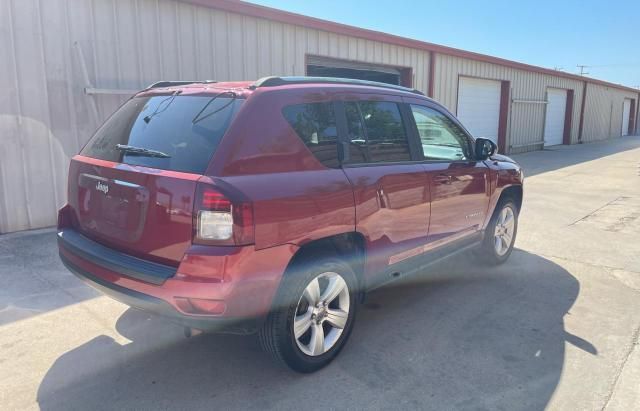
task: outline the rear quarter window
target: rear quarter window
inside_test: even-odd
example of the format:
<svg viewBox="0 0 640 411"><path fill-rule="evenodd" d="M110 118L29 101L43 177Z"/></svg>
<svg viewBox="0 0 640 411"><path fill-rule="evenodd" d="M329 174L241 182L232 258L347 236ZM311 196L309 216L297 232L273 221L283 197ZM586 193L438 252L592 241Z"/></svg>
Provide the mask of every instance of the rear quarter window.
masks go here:
<svg viewBox="0 0 640 411"><path fill-rule="evenodd" d="M334 168L339 167L337 144L338 139L335 115L332 103L328 102L326 103L311 103L294 105L288 106L283 108L283 115L287 121L295 131L298 136L321 163L327 167Z"/></svg>
<svg viewBox="0 0 640 411"><path fill-rule="evenodd" d="M243 101L227 93L216 96L189 96L171 95L131 98L103 124L79 154L90 157L133 165L200 174L204 173L213 154ZM167 154L167 158L152 157L123 151L116 147L120 144L158 151Z"/></svg>

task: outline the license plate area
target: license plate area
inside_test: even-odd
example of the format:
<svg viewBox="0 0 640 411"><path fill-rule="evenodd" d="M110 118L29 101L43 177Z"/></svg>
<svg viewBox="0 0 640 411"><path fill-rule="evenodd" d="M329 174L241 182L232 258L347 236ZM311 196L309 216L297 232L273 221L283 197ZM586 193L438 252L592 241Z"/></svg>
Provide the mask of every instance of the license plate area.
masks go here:
<svg viewBox="0 0 640 411"><path fill-rule="evenodd" d="M107 178L90 174L82 173L79 177L78 188L78 209L82 227L87 230L95 233L100 236L127 242L134 242L139 240L143 232L149 201L149 192L146 187L123 180Z"/></svg>

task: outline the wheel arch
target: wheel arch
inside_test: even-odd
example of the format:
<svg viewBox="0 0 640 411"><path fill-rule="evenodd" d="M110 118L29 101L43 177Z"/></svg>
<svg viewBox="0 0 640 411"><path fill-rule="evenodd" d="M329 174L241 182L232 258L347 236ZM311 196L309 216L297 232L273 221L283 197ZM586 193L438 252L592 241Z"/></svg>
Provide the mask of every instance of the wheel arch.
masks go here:
<svg viewBox="0 0 640 411"><path fill-rule="evenodd" d="M336 257L342 260L352 268L358 280L358 292L363 294L365 285L364 274L364 266L366 255L366 240L363 234L355 231L332 235L327 237L319 238L301 245L292 258L285 272L285 276L291 274L297 266L298 267L308 261L325 257Z"/></svg>
<svg viewBox="0 0 640 411"><path fill-rule="evenodd" d="M523 189L522 185L511 185L502 189L500 196L498 200L498 204L503 201L507 198L511 198L515 203L518 209L518 213L521 210L523 198Z"/></svg>

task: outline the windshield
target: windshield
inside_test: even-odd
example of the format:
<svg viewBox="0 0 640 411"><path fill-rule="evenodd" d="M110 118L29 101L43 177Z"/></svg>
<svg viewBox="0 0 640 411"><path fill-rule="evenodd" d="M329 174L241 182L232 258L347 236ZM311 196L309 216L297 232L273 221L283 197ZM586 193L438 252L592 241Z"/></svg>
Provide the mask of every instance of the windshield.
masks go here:
<svg viewBox="0 0 640 411"><path fill-rule="evenodd" d="M211 158L234 116L244 100L235 98L231 93L216 96L191 96L169 95L133 98L125 103L121 108L102 125L80 153L85 156L133 165L137 165L169 170L203 174ZM166 154L166 156L144 155L150 150ZM122 150L122 146L129 146L134 149Z"/></svg>

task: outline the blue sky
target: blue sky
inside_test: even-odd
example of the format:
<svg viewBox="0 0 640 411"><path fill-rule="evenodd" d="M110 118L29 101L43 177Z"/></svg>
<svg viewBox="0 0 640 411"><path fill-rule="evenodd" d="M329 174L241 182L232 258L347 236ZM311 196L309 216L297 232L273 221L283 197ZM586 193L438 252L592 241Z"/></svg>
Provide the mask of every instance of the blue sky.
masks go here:
<svg viewBox="0 0 640 411"><path fill-rule="evenodd" d="M561 67L565 72L578 73L577 64L589 65L588 76L634 87L640 86L640 0L610 1L541 0L535 1L466 1L398 0L392 1L332 0L250 0L254 3L328 20L504 58L549 68Z"/></svg>

